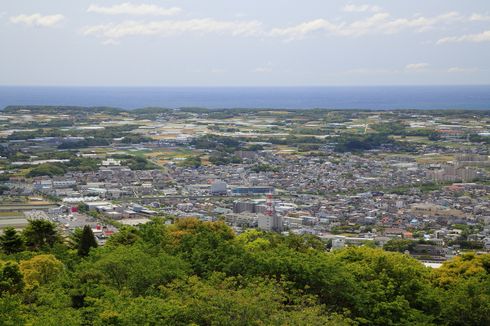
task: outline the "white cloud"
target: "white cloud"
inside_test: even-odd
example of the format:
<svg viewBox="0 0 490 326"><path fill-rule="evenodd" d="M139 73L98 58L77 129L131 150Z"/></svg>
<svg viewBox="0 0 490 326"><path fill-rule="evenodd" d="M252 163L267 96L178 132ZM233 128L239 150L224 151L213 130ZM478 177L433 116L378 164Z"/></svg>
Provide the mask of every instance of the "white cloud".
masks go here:
<svg viewBox="0 0 490 326"><path fill-rule="evenodd" d="M386 13L377 13L367 18L362 20L355 21L351 23L345 27L339 26L338 30L340 35L351 36L356 36L363 35L376 30L381 31L378 29L383 28L382 26L386 25L389 21L390 14Z"/></svg>
<svg viewBox="0 0 490 326"><path fill-rule="evenodd" d="M468 42L475 43L490 42L490 30L489 30L476 34L468 34L460 36L445 37L445 38L440 39L435 43L439 45L450 43L457 43Z"/></svg>
<svg viewBox="0 0 490 326"><path fill-rule="evenodd" d="M58 14L54 15L43 15L36 13L37 14L27 15L23 14L16 16L10 17L10 22L16 24L23 24L29 26L52 27L58 24L66 18L62 15Z"/></svg>
<svg viewBox="0 0 490 326"><path fill-rule="evenodd" d="M470 21L471 17L462 15L457 12L449 12L434 16L428 17L417 15L410 18L400 18L392 17L388 12L375 12L366 17L352 21L332 21L325 19L317 19L300 23L296 25L266 29L261 22L253 20L218 20L210 18L183 20L127 21L88 26L82 29L82 34L94 36L113 40L129 36L147 35L170 36L188 33L213 33L226 35L239 36L277 37L288 41L299 40L315 34L336 36L357 37L365 35L388 34L393 34L405 31L423 32L431 29L443 27L450 24ZM97 7L108 9L115 13L130 12L129 8L148 8L143 10L134 10L140 14L159 11L150 8L161 8L153 5L135 5L127 6L122 9L121 4L111 7ZM347 10L355 10L375 11L367 9L363 6L349 5ZM91 5L92 11L94 11L95 5Z"/></svg>
<svg viewBox="0 0 490 326"><path fill-rule="evenodd" d="M382 8L378 6L374 5L365 4L361 5L351 4L347 4L341 9L345 12L378 12L382 10Z"/></svg>
<svg viewBox="0 0 490 326"><path fill-rule="evenodd" d="M405 69L408 71L422 71L427 69L430 65L427 63L413 63L405 66Z"/></svg>
<svg viewBox="0 0 490 326"><path fill-rule="evenodd" d="M208 33L223 34L235 36L251 36L261 34L261 23L256 21L223 21L207 19L198 19L175 21L171 20L147 22L128 21L115 24L104 24L86 27L81 30L82 34L88 36L93 36L116 40L124 37L133 36L172 36L184 33Z"/></svg>
<svg viewBox="0 0 490 326"><path fill-rule="evenodd" d="M426 17L420 16L412 18L397 18L393 19L389 13L383 12L378 12L366 18L350 22L340 22L336 23L323 19L318 19L301 23L297 25L284 28L275 28L270 33L271 36L285 37L288 41L301 39L312 33L321 32L331 35L340 36L360 36L368 34L392 34L397 33L403 30L413 30L418 32L422 32L440 25L464 20L463 16L456 12L451 12L432 17Z"/></svg>
<svg viewBox="0 0 490 326"><path fill-rule="evenodd" d="M452 67L448 69L447 72L452 73L473 73L478 71L478 69L476 68L468 68L456 67Z"/></svg>
<svg viewBox="0 0 490 326"><path fill-rule="evenodd" d="M376 68L362 68L352 69L342 72L342 74L347 75L385 75L402 74L422 72L427 72L429 71L441 73L440 72L452 73L457 74L455 73L465 74L474 73L479 71L479 69L475 68L452 67L445 69L430 69L431 65L427 63L413 63L405 66L404 69L398 69Z"/></svg>
<svg viewBox="0 0 490 326"><path fill-rule="evenodd" d="M126 2L126 3L119 4L111 6L102 6L95 4L90 5L86 12L110 15L139 15L170 16L179 14L182 11L181 8L175 7L168 8L162 7L156 5L148 4L134 4Z"/></svg>
<svg viewBox="0 0 490 326"><path fill-rule="evenodd" d="M113 46L118 45L121 43L117 40L112 39L108 39L101 42L104 45Z"/></svg>
<svg viewBox="0 0 490 326"><path fill-rule="evenodd" d="M331 35L344 36L358 36L363 35L369 32L373 32L379 25L384 24L389 16L389 13L377 13L367 18L349 23L344 22L338 23L334 23L324 19L319 19L299 24L291 27L283 28L275 28L270 33L271 36L277 36L286 37L287 40L296 40L301 39L310 34L316 32L323 32Z"/></svg>
<svg viewBox="0 0 490 326"><path fill-rule="evenodd" d="M397 19L387 22L380 27L382 29L387 33L395 33L403 29L413 29L419 32L422 32L434 28L439 25L449 24L462 21L466 19L457 12L450 12L428 18L421 16L410 19L404 18Z"/></svg>
<svg viewBox="0 0 490 326"><path fill-rule="evenodd" d="M474 13L476 14L472 14L469 19L470 21L474 21L478 22L481 21L490 21L490 15L486 14L482 15L483 14L478 14Z"/></svg>
<svg viewBox="0 0 490 326"><path fill-rule="evenodd" d="M289 40L294 40L303 38L308 34L319 31L330 31L332 32L337 29L336 25L324 19L318 19L311 21L302 23L295 26L284 28L277 28L273 29L270 33L271 36L285 37Z"/></svg>

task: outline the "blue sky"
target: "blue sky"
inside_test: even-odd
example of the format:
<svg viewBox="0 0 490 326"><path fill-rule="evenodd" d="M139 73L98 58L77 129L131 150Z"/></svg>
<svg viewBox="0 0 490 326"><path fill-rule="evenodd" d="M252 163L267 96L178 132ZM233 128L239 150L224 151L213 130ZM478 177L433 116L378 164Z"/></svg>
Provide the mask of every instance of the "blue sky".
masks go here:
<svg viewBox="0 0 490 326"><path fill-rule="evenodd" d="M109 0L76 1L57 0L0 0L0 85L145 86L270 86L464 84L490 84L490 0L400 0L378 1L294 0L146 0L139 1Z"/></svg>

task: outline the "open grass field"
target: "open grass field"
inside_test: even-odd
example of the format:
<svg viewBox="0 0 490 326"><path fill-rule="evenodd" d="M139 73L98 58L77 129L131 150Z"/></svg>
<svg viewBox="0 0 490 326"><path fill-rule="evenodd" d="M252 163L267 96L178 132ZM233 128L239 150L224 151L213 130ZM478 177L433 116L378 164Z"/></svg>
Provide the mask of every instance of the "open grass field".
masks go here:
<svg viewBox="0 0 490 326"><path fill-rule="evenodd" d="M454 156L452 155L444 155L436 154L434 155L428 155L420 156L416 157L416 162L420 164L431 164L446 163L446 162L454 160Z"/></svg>
<svg viewBox="0 0 490 326"><path fill-rule="evenodd" d="M24 215L23 213L19 212L10 212L0 211L0 219L9 218L14 218L23 217Z"/></svg>
<svg viewBox="0 0 490 326"><path fill-rule="evenodd" d="M170 162L176 162L181 161L189 157L202 154L198 151L194 151L189 149L178 149L172 150L165 149L161 150L156 150L143 153L146 158L159 165L164 165Z"/></svg>

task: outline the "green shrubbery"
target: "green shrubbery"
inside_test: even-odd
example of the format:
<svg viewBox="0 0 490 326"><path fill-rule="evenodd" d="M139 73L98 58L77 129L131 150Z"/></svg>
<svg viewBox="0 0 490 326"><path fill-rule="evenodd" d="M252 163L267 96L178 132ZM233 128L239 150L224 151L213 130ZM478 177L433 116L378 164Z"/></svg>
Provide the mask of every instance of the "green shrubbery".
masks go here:
<svg viewBox="0 0 490 326"><path fill-rule="evenodd" d="M62 163L45 163L35 166L27 173L27 177L48 176L58 176L63 175L69 171L82 171L80 172L96 171L101 161L97 159L85 158L78 158L74 157L70 161Z"/></svg>
<svg viewBox="0 0 490 326"><path fill-rule="evenodd" d="M149 224L136 228L125 227L103 247L84 246L83 256L78 252L76 244L64 245L52 225L30 225L27 232L21 234L31 251L13 250L11 245L0 248L5 252L0 258L0 320L7 325L31 324L36 325L350 325L488 325L490 321L490 255L464 255L448 262L438 269L432 270L406 255L366 247L345 249L329 253L324 251L325 243L312 236L285 236L251 230L237 236L225 224L203 222L193 219L179 219L175 225L165 225L162 220L156 219ZM401 250L404 244L393 244L394 250ZM34 236L33 229L44 236Z"/></svg>
<svg viewBox="0 0 490 326"><path fill-rule="evenodd" d="M201 166L202 165L202 161L200 157L198 156L192 156L194 157L189 157L180 163L180 166L190 168L197 168Z"/></svg>

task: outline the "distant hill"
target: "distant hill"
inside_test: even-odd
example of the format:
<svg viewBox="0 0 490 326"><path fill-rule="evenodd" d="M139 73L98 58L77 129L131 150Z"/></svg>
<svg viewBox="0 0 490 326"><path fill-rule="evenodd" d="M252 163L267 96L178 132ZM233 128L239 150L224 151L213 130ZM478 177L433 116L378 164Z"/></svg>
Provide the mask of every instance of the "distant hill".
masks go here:
<svg viewBox="0 0 490 326"><path fill-rule="evenodd" d="M76 114L82 111L93 113L119 113L124 110L119 108L107 107L93 107L71 106L49 106L24 105L20 106L8 106L4 108L3 112L12 114L16 114L21 113L30 112L38 114L54 114L62 112L66 114Z"/></svg>

